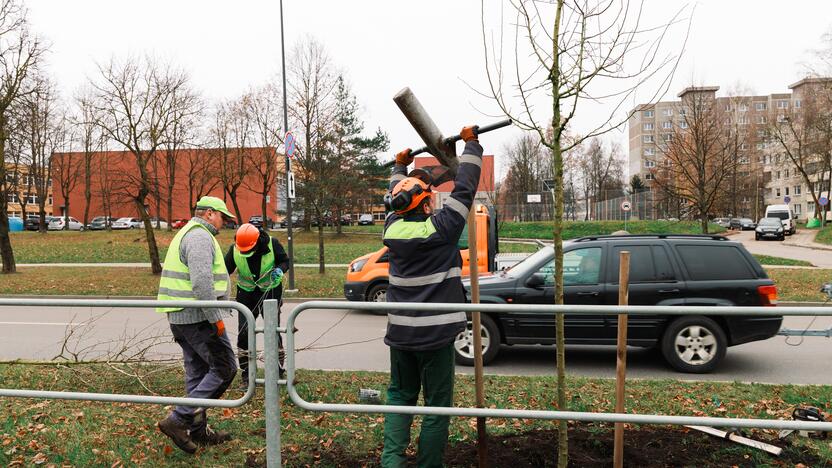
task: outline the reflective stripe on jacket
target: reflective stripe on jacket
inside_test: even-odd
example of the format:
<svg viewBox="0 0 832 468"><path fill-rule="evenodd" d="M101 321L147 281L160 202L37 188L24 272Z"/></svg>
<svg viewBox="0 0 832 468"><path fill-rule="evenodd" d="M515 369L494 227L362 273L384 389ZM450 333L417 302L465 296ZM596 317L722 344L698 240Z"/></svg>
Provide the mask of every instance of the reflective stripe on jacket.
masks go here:
<svg viewBox="0 0 832 468"><path fill-rule="evenodd" d="M393 213L388 214L385 224L383 239L389 250L389 284L387 295L387 302L448 303L466 303L466 294L461 280L462 262L457 243L466 224L469 209L472 205L480 175L482 149L478 142L468 142L459 160L460 164L451 196L445 200L444 207L428 217L424 216L403 218ZM398 349L416 351L439 349L453 342L459 332L464 331L466 324L466 314L462 312L406 311L394 310L389 312L385 344ZM391 178L391 188L401 179L406 168L397 165Z"/></svg>
<svg viewBox="0 0 832 468"><path fill-rule="evenodd" d="M274 280L271 279L271 274L275 267L275 255L271 239L269 239L268 246L268 251L262 255L260 266L260 278L255 278L248 264L248 257L242 255L236 247L233 248L233 257L238 273L238 287L244 291L251 292L258 288L264 292L275 288L281 284L281 278Z"/></svg>
<svg viewBox="0 0 832 468"><path fill-rule="evenodd" d="M185 235L193 229L207 229L199 223L192 220L187 223L176 235L171 242L166 255L160 281L157 300L196 300L190 278L190 272L188 266L183 263L180 257L180 245ZM215 237L211 234L214 246L214 253L212 266L214 294L218 298L227 295L229 283L229 276L223 258L221 248ZM180 307L173 307L171 308L157 308L156 312L165 313L174 312L184 309Z"/></svg>

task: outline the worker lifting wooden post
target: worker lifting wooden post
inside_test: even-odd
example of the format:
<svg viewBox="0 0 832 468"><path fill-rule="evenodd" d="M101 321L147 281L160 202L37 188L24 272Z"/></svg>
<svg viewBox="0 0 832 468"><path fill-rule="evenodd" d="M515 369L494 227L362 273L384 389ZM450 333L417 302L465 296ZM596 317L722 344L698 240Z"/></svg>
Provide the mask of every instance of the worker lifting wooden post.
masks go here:
<svg viewBox="0 0 832 468"><path fill-rule="evenodd" d="M442 165L447 167L451 176L455 175L459 164L456 154L455 143L458 139L446 139L409 88L405 88L394 96L394 101L425 143L427 152L433 155ZM468 217L469 246L469 269L470 273L472 302L479 303L476 227L476 211L473 204ZM482 350L480 331L480 312L472 312L473 324L476 398L478 407L484 407L483 369ZM487 467L486 436L485 418L477 418L479 467ZM510 125L510 120L509 122L502 126Z"/></svg>

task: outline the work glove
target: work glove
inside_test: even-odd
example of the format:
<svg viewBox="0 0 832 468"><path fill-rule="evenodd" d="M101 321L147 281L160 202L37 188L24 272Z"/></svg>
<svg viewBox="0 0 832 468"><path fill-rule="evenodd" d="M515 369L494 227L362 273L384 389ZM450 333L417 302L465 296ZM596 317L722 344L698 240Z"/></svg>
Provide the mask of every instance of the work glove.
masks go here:
<svg viewBox="0 0 832 468"><path fill-rule="evenodd" d="M281 278L284 274L283 270L281 268L277 267L272 271L271 275L271 279L272 281L276 281Z"/></svg>
<svg viewBox="0 0 832 468"><path fill-rule="evenodd" d="M478 126L468 126L461 129L460 136L466 143L470 141L477 140L478 138Z"/></svg>
<svg viewBox="0 0 832 468"><path fill-rule="evenodd" d="M216 322L211 324L214 332L219 338L225 334L225 326L223 320L219 320Z"/></svg>
<svg viewBox="0 0 832 468"><path fill-rule="evenodd" d="M403 150L396 154L395 161L397 165L401 165L406 166L410 165L414 161L414 156L411 155L412 151L409 147L408 149Z"/></svg>

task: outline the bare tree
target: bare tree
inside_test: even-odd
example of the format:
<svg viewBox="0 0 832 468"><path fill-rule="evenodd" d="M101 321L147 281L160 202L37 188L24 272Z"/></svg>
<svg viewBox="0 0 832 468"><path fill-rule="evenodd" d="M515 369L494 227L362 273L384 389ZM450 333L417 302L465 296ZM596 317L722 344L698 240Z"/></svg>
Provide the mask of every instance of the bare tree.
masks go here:
<svg viewBox="0 0 832 468"><path fill-rule="evenodd" d="M250 134L250 122L240 101L216 105L213 127L211 131L218 158L220 180L225 196L231 200L237 219L243 222L243 218L237 198L239 190L251 171L252 164L247 159Z"/></svg>
<svg viewBox="0 0 832 468"><path fill-rule="evenodd" d="M196 148L185 150L185 155L180 159L183 165L183 169L187 175L188 197L190 210L192 215L197 200L203 196L209 193L221 184L221 179L216 175L219 171L219 162L215 156L219 154L219 150L204 150Z"/></svg>
<svg viewBox="0 0 832 468"><path fill-rule="evenodd" d="M266 85L248 93L242 98L243 110L251 123L251 136L253 147L251 157L254 163L251 175L247 180L246 187L261 196L261 211L263 219L263 225L267 226L269 215L267 207L267 200L269 196L275 194L275 182L281 166L279 162L283 161L276 152L278 146L282 141L281 135L282 123L282 104L279 97L278 89L271 85Z"/></svg>
<svg viewBox="0 0 832 468"><path fill-rule="evenodd" d="M174 91L171 109L171 120L164 137L162 156L164 163L165 187L165 196L168 226L168 230L172 231L173 217L173 208L174 192L177 186L177 169L181 163L182 148L194 146L196 136L195 133L202 117L203 104L197 93L188 86L184 86L180 89Z"/></svg>
<svg viewBox="0 0 832 468"><path fill-rule="evenodd" d="M544 193L544 180L548 178L551 172L549 166L547 156L542 150L539 140L536 135L526 133L520 136L503 150L507 157L509 166L501 188L502 202L506 205L502 211L513 219L520 221L538 221L543 220L541 210L552 208L548 194L543 194L540 205L532 205L527 203L527 193Z"/></svg>
<svg viewBox="0 0 832 468"><path fill-rule="evenodd" d="M725 182L736 169L738 162L735 143L743 138L735 135L738 130L731 121L731 113L720 109L709 88L688 88L676 113L681 109L683 116L682 125L675 126L670 132L663 134L657 145L664 158L663 163L653 169L656 183L675 196L687 202L693 209L700 222L703 234L708 232L708 220L713 208L725 194Z"/></svg>
<svg viewBox="0 0 832 468"><path fill-rule="evenodd" d="M641 23L643 4L626 0L559 0L543 3L532 0L513 0L509 2L515 13L514 23L513 48L507 55L502 53L503 34L491 39L485 27L485 4L483 0L483 39L489 88L487 95L495 100L503 114L510 116L518 127L537 133L541 143L551 152L554 185L555 303L563 304L563 245L562 231L564 182L563 177L564 153L587 139L600 135L623 124L628 117L620 112L642 86L655 84L651 102L666 92L680 55L676 51L665 51L665 38L682 13L678 12L670 21L657 27L646 27ZM587 101L609 104L611 109L607 118L580 136L568 138L567 130L579 110ZM565 381L564 320L560 313L556 320L558 408L567 408ZM558 466L564 468L568 462L567 428L565 420L559 423ZM534 106L538 102L549 102L542 112ZM507 58L508 71L504 70L503 57Z"/></svg>
<svg viewBox="0 0 832 468"><path fill-rule="evenodd" d="M140 60L129 58L120 63L113 59L107 64L99 66L100 78L92 84L96 92L96 111L101 114L100 126L108 138L124 147L131 155L136 165L138 175L127 190L144 224L152 271L157 275L162 272L158 248L146 205L147 198L154 191L154 178L151 163L157 156L157 151L162 148L174 118L177 96L189 88L189 79L185 73L157 63L151 58Z"/></svg>
<svg viewBox="0 0 832 468"><path fill-rule="evenodd" d="M300 177L302 185L298 188L306 206L312 209L319 225L319 274L325 274L325 256L323 234L324 214L331 205L332 198L338 194L330 190L332 181L341 175L340 168L334 163L333 148L334 136L333 132L337 117L335 96L337 81L328 56L322 45L310 38L297 45L293 52L291 61L289 86L291 99L293 103L290 111L300 132L299 143L296 150L296 163L301 168Z"/></svg>
<svg viewBox="0 0 832 468"><path fill-rule="evenodd" d="M599 202L618 197L623 195L622 189L623 181L623 163L620 145L614 144L607 150L601 138L595 137L590 140L585 150L581 152L576 152L577 165L583 177L584 196L587 206L585 219L598 219L593 207Z"/></svg>
<svg viewBox="0 0 832 468"><path fill-rule="evenodd" d="M34 189L37 200L40 221L39 232L46 233L47 228L45 221L45 209L52 181L52 153L58 145L63 145L65 127L62 122L64 118L55 85L49 78L42 76L33 78L34 84L31 92L23 97L20 111L21 117L21 128L29 155L28 180L29 186ZM68 230L68 221L63 228ZM69 213L65 211L64 216L68 217Z"/></svg>
<svg viewBox="0 0 832 468"><path fill-rule="evenodd" d="M75 98L75 115L73 119L82 155L81 156L82 176L84 188L84 199L85 203L82 222L86 226L90 222L89 215L93 192L92 182L94 172L93 161L96 153L102 149L104 144L102 131L98 122L99 117L96 111L96 106L93 101L95 98L91 90L86 89L78 92ZM109 230L111 222L107 221L104 226Z"/></svg>
<svg viewBox="0 0 832 468"><path fill-rule="evenodd" d="M28 93L28 88L25 84L27 79L36 67L43 50L38 39L30 35L27 23L25 9L15 0L0 0L0 259L2 259L2 273L16 273L16 264L9 234L9 226L7 210L7 198L8 194L6 182L6 154L10 133L11 109L20 97Z"/></svg>
<svg viewBox="0 0 832 468"><path fill-rule="evenodd" d="M70 203L72 194L83 174L84 153L73 151L72 144L75 135L71 131L71 125L66 115L59 115L54 128L51 132L50 153L50 164L55 182L64 200L64 216L65 220L64 229L69 230Z"/></svg>

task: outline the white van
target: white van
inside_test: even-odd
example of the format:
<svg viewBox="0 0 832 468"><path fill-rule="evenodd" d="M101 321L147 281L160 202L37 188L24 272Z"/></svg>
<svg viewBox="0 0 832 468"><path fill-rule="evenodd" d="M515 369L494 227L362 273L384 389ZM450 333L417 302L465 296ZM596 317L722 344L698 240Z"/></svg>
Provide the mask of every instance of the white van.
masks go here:
<svg viewBox="0 0 832 468"><path fill-rule="evenodd" d="M796 232L795 221L795 215L789 205L783 204L779 205L767 205L765 213L765 217L773 217L781 219L785 233L791 235Z"/></svg>

